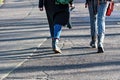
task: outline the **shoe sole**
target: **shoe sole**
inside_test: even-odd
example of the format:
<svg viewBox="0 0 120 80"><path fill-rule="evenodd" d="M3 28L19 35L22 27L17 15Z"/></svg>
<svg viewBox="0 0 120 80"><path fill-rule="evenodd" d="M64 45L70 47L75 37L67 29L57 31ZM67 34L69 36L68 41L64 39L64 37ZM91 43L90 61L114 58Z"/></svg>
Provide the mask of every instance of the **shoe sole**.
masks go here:
<svg viewBox="0 0 120 80"><path fill-rule="evenodd" d="M61 54L63 52L60 50L53 49L54 53Z"/></svg>

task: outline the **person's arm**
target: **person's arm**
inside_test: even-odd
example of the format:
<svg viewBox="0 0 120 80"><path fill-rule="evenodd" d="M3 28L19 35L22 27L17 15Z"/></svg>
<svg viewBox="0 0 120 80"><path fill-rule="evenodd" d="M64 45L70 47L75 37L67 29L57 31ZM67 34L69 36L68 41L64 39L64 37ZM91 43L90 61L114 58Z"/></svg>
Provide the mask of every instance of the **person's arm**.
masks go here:
<svg viewBox="0 0 120 80"><path fill-rule="evenodd" d="M88 0L86 0L85 7L86 9L88 5Z"/></svg>
<svg viewBox="0 0 120 80"><path fill-rule="evenodd" d="M72 1L68 4L72 5L73 3L73 1Z"/></svg>
<svg viewBox="0 0 120 80"><path fill-rule="evenodd" d="M88 3L88 0L86 0L86 3Z"/></svg>
<svg viewBox="0 0 120 80"><path fill-rule="evenodd" d="M44 0L39 0L39 10L42 11L43 11L43 6Z"/></svg>
<svg viewBox="0 0 120 80"><path fill-rule="evenodd" d="M74 3L73 2L72 0L69 4L70 6L70 10L72 11L75 7Z"/></svg>

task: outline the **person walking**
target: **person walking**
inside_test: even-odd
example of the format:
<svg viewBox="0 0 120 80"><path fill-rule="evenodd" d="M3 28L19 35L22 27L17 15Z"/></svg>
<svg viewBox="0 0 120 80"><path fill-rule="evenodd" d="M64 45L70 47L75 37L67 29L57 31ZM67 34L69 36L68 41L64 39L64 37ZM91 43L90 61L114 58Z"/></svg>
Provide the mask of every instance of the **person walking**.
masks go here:
<svg viewBox="0 0 120 80"><path fill-rule="evenodd" d="M88 7L90 17L90 21L91 33L91 39L90 46L93 48L97 48L98 49L97 53L104 53L103 42L104 42L105 32L105 21L106 13L109 2L110 1L114 1L112 0L86 0L85 7ZM96 43L96 41L98 38L98 43Z"/></svg>
<svg viewBox="0 0 120 80"><path fill-rule="evenodd" d="M39 0L39 10L42 11L43 11L43 7L44 5L45 9L49 25L50 33L52 40L52 47L54 52L57 53L62 53L59 47L58 48L58 44L60 37L62 29L62 26L64 26L68 24L69 18L69 14L70 16L69 11L69 4L61 5L63 4L55 4L55 0ZM72 2L69 3L72 4Z"/></svg>

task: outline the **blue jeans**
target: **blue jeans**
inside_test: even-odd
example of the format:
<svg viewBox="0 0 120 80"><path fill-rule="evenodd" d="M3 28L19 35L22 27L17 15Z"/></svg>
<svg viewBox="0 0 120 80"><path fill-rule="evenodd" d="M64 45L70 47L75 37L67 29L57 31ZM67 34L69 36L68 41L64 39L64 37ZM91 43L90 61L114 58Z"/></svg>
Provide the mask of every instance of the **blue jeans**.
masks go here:
<svg viewBox="0 0 120 80"><path fill-rule="evenodd" d="M89 9L90 19L91 33L91 36L93 37L96 36L94 37L98 36L98 47L103 47L103 45L105 34L105 22L106 12L108 4L109 3L100 3L97 8L97 13L94 12L93 7L92 5L89 5Z"/></svg>
<svg viewBox="0 0 120 80"><path fill-rule="evenodd" d="M61 34L62 29L62 25L56 24L54 26L54 38L55 38L59 39Z"/></svg>

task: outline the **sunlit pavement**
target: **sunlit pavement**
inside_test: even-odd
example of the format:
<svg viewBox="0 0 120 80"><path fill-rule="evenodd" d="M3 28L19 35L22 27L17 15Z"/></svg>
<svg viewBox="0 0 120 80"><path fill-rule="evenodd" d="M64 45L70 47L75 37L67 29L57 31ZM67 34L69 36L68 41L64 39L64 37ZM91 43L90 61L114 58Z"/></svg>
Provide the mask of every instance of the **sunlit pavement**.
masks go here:
<svg viewBox="0 0 120 80"><path fill-rule="evenodd" d="M45 13L45 11L41 12L39 11L38 6L38 0L6 0L5 4L0 8L0 79L3 80L119 80L120 78L120 41L120 13L119 15L120 9L120 4L115 2L115 6L114 11L111 16L107 17L106 22L106 36L104 44L105 52L106 53L100 54L96 53L98 49L94 49L90 48L89 44L90 40L90 36L89 17L87 8L84 8L84 1L75 0L75 4L76 8L71 12L72 22L73 28L69 30L65 27L63 27L63 29L59 46L62 50L62 54L54 54L51 48L51 40L49 37L49 30L47 21Z"/></svg>

